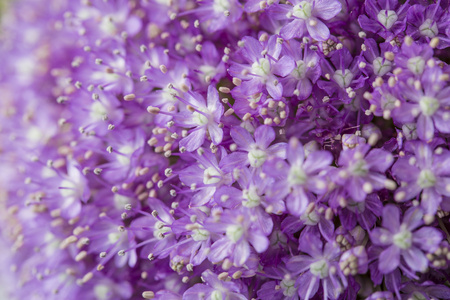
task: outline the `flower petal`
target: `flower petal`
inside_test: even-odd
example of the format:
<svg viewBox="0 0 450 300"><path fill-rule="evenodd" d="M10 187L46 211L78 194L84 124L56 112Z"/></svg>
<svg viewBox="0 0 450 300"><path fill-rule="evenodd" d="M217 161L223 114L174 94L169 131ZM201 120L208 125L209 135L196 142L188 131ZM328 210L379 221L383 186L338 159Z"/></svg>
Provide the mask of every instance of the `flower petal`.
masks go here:
<svg viewBox="0 0 450 300"><path fill-rule="evenodd" d="M397 246L393 245L390 246L390 247L386 249L380 254L379 259L378 267L381 273L386 274L390 273L391 272L397 268L400 262L400 250Z"/></svg>
<svg viewBox="0 0 450 300"><path fill-rule="evenodd" d="M402 251L402 255L405 260L406 264L414 271L418 271L423 272L427 269L428 265L428 260L424 254L421 250L415 247L410 248Z"/></svg>

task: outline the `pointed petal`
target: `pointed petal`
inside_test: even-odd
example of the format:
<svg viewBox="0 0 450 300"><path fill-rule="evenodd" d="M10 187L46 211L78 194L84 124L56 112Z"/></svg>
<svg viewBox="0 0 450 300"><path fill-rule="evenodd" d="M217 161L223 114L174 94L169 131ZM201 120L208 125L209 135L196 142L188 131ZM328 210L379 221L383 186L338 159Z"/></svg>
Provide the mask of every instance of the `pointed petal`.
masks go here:
<svg viewBox="0 0 450 300"><path fill-rule="evenodd" d="M318 0L314 1L314 10L316 16L322 19L327 20L328 20L334 17L341 11L342 7L340 2L336 0L332 1L326 0Z"/></svg>
<svg viewBox="0 0 450 300"><path fill-rule="evenodd" d="M402 251L402 255L405 260L406 264L414 271L424 272L427 269L428 265L428 260L421 250L415 247L410 248Z"/></svg>
<svg viewBox="0 0 450 300"><path fill-rule="evenodd" d="M181 140L180 141L180 146L185 147L188 152L191 152L197 150L203 143L205 139L206 129L205 127L201 127L193 131L187 136Z"/></svg>
<svg viewBox="0 0 450 300"><path fill-rule="evenodd" d="M433 121L431 117L427 117L423 115L420 115L417 122L417 129L418 137L426 142L434 137L434 126Z"/></svg>
<svg viewBox="0 0 450 300"><path fill-rule="evenodd" d="M272 127L265 125L261 125L263 126L258 127L255 132L254 134L255 136L255 140L257 145L264 149L267 149L270 144L275 140L275 132L273 128Z"/></svg>
<svg viewBox="0 0 450 300"><path fill-rule="evenodd" d="M247 130L239 126L235 126L231 128L230 133L231 136L233 140L237 145L239 149L249 150L251 144L254 143L254 140L250 134Z"/></svg>
<svg viewBox="0 0 450 300"><path fill-rule="evenodd" d="M253 232L249 237L249 241L252 245L255 250L259 253L266 251L269 245L269 241L267 237L262 234L262 232Z"/></svg>
<svg viewBox="0 0 450 300"><path fill-rule="evenodd" d="M400 212L397 206L391 204L384 206L382 217L382 225L383 227L388 229L392 232L396 232L397 230L400 226Z"/></svg>
<svg viewBox="0 0 450 300"><path fill-rule="evenodd" d="M313 38L318 41L324 41L328 39L330 35L330 32L328 28L323 22L316 18L311 18L308 20L318 22L313 26L311 26L309 21L306 22L306 26L309 34Z"/></svg>
<svg viewBox="0 0 450 300"><path fill-rule="evenodd" d="M390 273L391 272L397 268L400 262L400 250L397 246L393 245L390 246L390 247L386 249L380 254L378 267L381 273L386 274Z"/></svg>
<svg viewBox="0 0 450 300"><path fill-rule="evenodd" d="M223 136L223 130L220 128L219 127L217 123L213 123L209 125L208 125L207 129L208 129L209 134L214 145L218 145L222 142Z"/></svg>

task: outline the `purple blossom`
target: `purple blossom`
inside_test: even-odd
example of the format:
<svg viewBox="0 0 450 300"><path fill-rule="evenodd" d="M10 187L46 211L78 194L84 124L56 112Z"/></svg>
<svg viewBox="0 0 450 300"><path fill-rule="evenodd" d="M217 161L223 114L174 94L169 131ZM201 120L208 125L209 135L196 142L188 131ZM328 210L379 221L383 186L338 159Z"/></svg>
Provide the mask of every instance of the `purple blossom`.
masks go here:
<svg viewBox="0 0 450 300"><path fill-rule="evenodd" d="M279 78L276 76L284 77L291 73L294 68L294 60L289 56L285 55L280 58L281 46L279 39L275 36L271 36L267 42L261 42L251 37L244 37L242 40L242 47L239 51L239 57L243 62L233 62L229 69L229 74L239 79L242 83L234 89L247 95L253 95L261 92L267 90L267 92L272 98L277 99L281 98L283 91L283 86L279 82Z"/></svg>
<svg viewBox="0 0 450 300"><path fill-rule="evenodd" d="M438 1L438 3L425 6L425 7L419 4L414 5L408 10L407 21L408 26L406 32L409 35L416 41L421 42L428 42L433 38L438 38L439 42L437 46L439 49L443 49L449 46L450 41L448 36L444 33L450 24L448 13L448 10L442 9Z"/></svg>
<svg viewBox="0 0 450 300"><path fill-rule="evenodd" d="M393 163L393 158L391 154L380 149L374 149L369 152L371 146L367 145L362 145L352 149L346 150L342 152L337 163L341 166L337 171L337 176L336 180L338 184L342 185L352 199L358 202L363 201L367 195L373 192L384 188L395 189L395 182L386 178L383 174Z"/></svg>
<svg viewBox="0 0 450 300"><path fill-rule="evenodd" d="M363 30L375 33L387 40L391 40L400 34L406 28L406 17L408 10L410 7L408 1L401 5L396 1L381 1L367 0L364 5L366 14L359 16L358 21Z"/></svg>
<svg viewBox="0 0 450 300"><path fill-rule="evenodd" d="M311 95L313 85L319 78L321 74L320 66L319 62L320 62L319 56L315 52L311 51L307 48L302 49L301 45L294 40L291 40L286 48L287 53L295 60L295 66L291 73L280 81L283 86L283 96L289 97L295 95L302 101Z"/></svg>
<svg viewBox="0 0 450 300"><path fill-rule="evenodd" d="M415 87L405 82L400 82L398 88L398 93L402 103L399 106L393 113L393 118L403 124L409 124L417 122L417 134L420 139L426 141L433 138L435 129L443 133L450 133L450 127L448 126L447 117L449 117L449 113L446 108L450 100L448 93L450 87L445 87L445 83L441 80L442 72L441 68L426 68L423 72L420 81L416 81Z"/></svg>
<svg viewBox="0 0 450 300"><path fill-rule="evenodd" d="M449 183L447 164L450 159L450 152L447 150L439 149L434 153L430 146L420 142L409 144L411 153L402 157L397 160L392 169L394 176L401 185L396 191L395 196L395 200L401 202L410 200L420 195L421 205L426 214L433 216L436 212L443 196L450 196L447 187Z"/></svg>
<svg viewBox="0 0 450 300"><path fill-rule="evenodd" d="M241 5L238 1L234 0L202 0L198 8L191 11L198 15L199 21L206 27L209 32L213 32L227 28L227 24L234 23L241 17L242 13L242 9Z"/></svg>
<svg viewBox="0 0 450 300"><path fill-rule="evenodd" d="M388 205L383 208L382 224L382 228L377 227L370 233L371 241L376 245L383 247L385 249L380 253L378 267L381 273L387 274L396 269L399 265L408 267L410 270L424 272L428 266L428 261L425 255L422 251L434 251L442 240L442 235L437 229L430 227L424 227L416 229L421 225L423 214L419 209L413 207L407 210L404 215L400 224L400 211L395 205ZM400 261L400 257L404 258L404 262Z"/></svg>
<svg viewBox="0 0 450 300"><path fill-rule="evenodd" d="M316 83L321 89L325 90L328 95L331 96L335 94L341 99L348 102L348 101L356 96L355 91L363 86L365 80L361 75L358 64L359 64L358 58L354 59L353 58L347 48L335 51L330 58L332 65L326 60L321 60L322 68L322 74L328 80L320 80Z"/></svg>
<svg viewBox="0 0 450 300"><path fill-rule="evenodd" d="M306 158L303 146L296 138L292 138L289 142L286 154L287 162L280 159L275 159L267 163L264 167L264 171L271 176L277 179L268 195L269 198L286 198L286 205L290 212L295 216L300 216L305 210L308 205L314 198L311 193L324 194L327 190L327 184L323 176L318 175L322 172L326 170L333 160L332 156L329 152L323 151L317 151L310 153Z"/></svg>
<svg viewBox="0 0 450 300"><path fill-rule="evenodd" d="M300 249L304 254L298 255L291 258L287 263L288 269L296 275L300 275L296 282L300 299L305 300L311 299L317 292L319 288L319 284L322 283L324 298L337 299L340 294L347 284L347 280L339 268L338 262L336 260L339 256L340 250L332 244L328 243L324 245L320 239L314 234L305 235L300 244Z"/></svg>
<svg viewBox="0 0 450 300"><path fill-rule="evenodd" d="M295 38L300 38L304 36L308 33L313 39L320 41L324 41L328 39L330 35L328 27L324 24L322 20L329 20L336 16L341 10L341 3L336 0L332 0L326 1L322 0L306 1L293 0L287 4L282 4L272 5L269 11L273 18L279 20L286 20L289 22L281 29L280 33L283 38L289 40Z"/></svg>
<svg viewBox="0 0 450 300"><path fill-rule="evenodd" d="M237 267L242 266L249 258L251 249L250 244L257 253L261 253L265 251L269 244L269 240L260 229L255 227L250 221L250 217L237 211L226 210L222 213L220 213L217 221L208 222L205 227L207 229L212 232L221 233L226 234L221 238L214 242L208 255L209 260L215 263L219 262L226 258L227 258Z"/></svg>
<svg viewBox="0 0 450 300"><path fill-rule="evenodd" d="M187 136L180 140L180 146L185 148L189 152L197 150L203 143L207 134L214 145L219 145L223 137L223 131L219 126L220 120L224 112L224 108L220 102L218 92L213 86L209 86L208 89L207 101L200 94L192 92L186 94L183 101L187 106L187 111L181 112L175 116L174 120L178 126L194 128L188 132Z"/></svg>
<svg viewBox="0 0 450 300"><path fill-rule="evenodd" d="M226 170L231 170L236 167L248 166L249 165L254 168L259 168L271 157L275 157L286 158L286 143L277 143L271 146L270 145L275 139L275 132L271 127L263 125L257 128L254 133L254 137L245 129L241 127L233 127L230 132L230 134L237 147L236 151L227 156L221 161L220 166Z"/></svg>
<svg viewBox="0 0 450 300"><path fill-rule="evenodd" d="M247 299L244 295L240 294L240 289L235 283L231 282L225 282L218 279L216 275L211 270L207 270L202 273L201 279L207 284L197 284L192 287L185 292L183 299L190 300L195 300L200 298L217 299L222 299L224 298L232 300L243 300Z"/></svg>

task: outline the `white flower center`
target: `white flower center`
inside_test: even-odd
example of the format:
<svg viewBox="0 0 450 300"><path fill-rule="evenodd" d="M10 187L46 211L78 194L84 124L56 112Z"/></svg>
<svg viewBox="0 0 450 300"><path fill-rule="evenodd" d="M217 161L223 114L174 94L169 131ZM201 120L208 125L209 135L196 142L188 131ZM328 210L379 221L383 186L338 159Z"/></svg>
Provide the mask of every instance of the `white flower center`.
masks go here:
<svg viewBox="0 0 450 300"><path fill-rule="evenodd" d="M200 126L205 125L209 123L209 119L208 118L205 114L210 114L208 110L206 109L199 109L200 111L204 113L203 115L202 113L195 111L193 112L193 116L194 122L198 124Z"/></svg>
<svg viewBox="0 0 450 300"><path fill-rule="evenodd" d="M70 198L74 197L77 198L81 196L79 191L77 194L78 189L76 184L73 182L65 179L63 180L62 180L60 185L61 189L59 191L62 197L66 198Z"/></svg>
<svg viewBox="0 0 450 300"><path fill-rule="evenodd" d="M291 75L297 79L301 79L306 77L305 76L307 70L307 66L304 61L300 60L296 62L297 66L291 73Z"/></svg>
<svg viewBox="0 0 450 300"><path fill-rule="evenodd" d="M210 235L209 231L199 228L201 229L196 229L192 230L193 234L192 235L193 240L196 241L203 241L208 239Z"/></svg>
<svg viewBox="0 0 450 300"><path fill-rule="evenodd" d="M408 60L407 64L407 68L412 72L417 75L420 74L422 74L423 71L425 66L425 62L423 58L419 56L415 57L413 57Z"/></svg>
<svg viewBox="0 0 450 300"><path fill-rule="evenodd" d="M312 5L306 1L303 1L295 6L294 6L293 10L292 15L298 18L306 20L310 18L312 14Z"/></svg>
<svg viewBox="0 0 450 300"><path fill-rule="evenodd" d="M345 88L349 86L354 76L354 75L349 69L345 69L343 73L342 70L336 70L333 76L334 81L342 88Z"/></svg>
<svg viewBox="0 0 450 300"><path fill-rule="evenodd" d="M154 237L160 240L164 239L165 233L169 232L172 230L168 227L163 225L166 225L160 221L159 221L154 224L155 229L153 233L154 233Z"/></svg>
<svg viewBox="0 0 450 300"><path fill-rule="evenodd" d="M378 21L387 29L390 29L393 25L398 19L398 17L395 11L389 10L382 10L378 13L377 17Z"/></svg>
<svg viewBox="0 0 450 300"><path fill-rule="evenodd" d="M407 140L412 140L417 139L417 125L414 123L407 123L402 126L402 131Z"/></svg>
<svg viewBox="0 0 450 300"><path fill-rule="evenodd" d="M171 6L173 2L172 0L156 0L156 2L162 5Z"/></svg>
<svg viewBox="0 0 450 300"><path fill-rule="evenodd" d="M368 171L368 167L366 161L362 159L358 159L360 160L357 160L352 164L350 168L351 172L354 176L363 176L367 175Z"/></svg>
<svg viewBox="0 0 450 300"><path fill-rule="evenodd" d="M248 189L244 189L243 192L243 197L247 200L242 203L245 207L251 208L254 207L259 206L261 202L261 198L259 194L258 193L257 188L254 186L250 186L250 188Z"/></svg>
<svg viewBox="0 0 450 300"><path fill-rule="evenodd" d="M103 17L100 23L99 28L107 34L111 35L115 35L117 33L117 29L115 20L114 20L113 16L108 15Z"/></svg>
<svg viewBox="0 0 450 300"><path fill-rule="evenodd" d="M96 299L97 300L108 300L109 298L109 294L111 290L111 288L105 284L96 284L94 288L94 292Z"/></svg>
<svg viewBox="0 0 450 300"><path fill-rule="evenodd" d="M392 62L386 59L383 59L382 57L378 57L374 59L373 64L374 73L378 76L382 76L389 72L392 68Z"/></svg>
<svg viewBox="0 0 450 300"><path fill-rule="evenodd" d="M280 285L283 290L283 295L289 297L291 297L295 295L297 291L297 290L294 285L295 285L295 281L291 279L283 279L280 284Z"/></svg>
<svg viewBox="0 0 450 300"><path fill-rule="evenodd" d="M179 96L178 92L174 89L166 87L165 86L162 90L162 98L167 101L170 102L174 102L178 101L176 97L177 96Z"/></svg>
<svg viewBox="0 0 450 300"><path fill-rule="evenodd" d="M204 170L204 174L203 181L204 184L214 184L218 183L221 179L221 175L217 169L211 166Z"/></svg>
<svg viewBox="0 0 450 300"><path fill-rule="evenodd" d="M101 121L104 120L104 117L107 116L107 111L105 107L103 106L101 102L97 101L95 101L91 106L90 113L90 117L95 120L97 121Z"/></svg>
<svg viewBox="0 0 450 300"><path fill-rule="evenodd" d="M396 246L402 249L408 249L411 247L412 243L412 233L408 230L404 229L402 230L393 236L393 241Z"/></svg>
<svg viewBox="0 0 450 300"><path fill-rule="evenodd" d="M270 64L269 60L265 58L260 58L256 63L255 61L252 65L251 73L262 77L266 77L270 72Z"/></svg>
<svg viewBox="0 0 450 300"><path fill-rule="evenodd" d="M232 241L236 243L242 236L244 232L244 230L242 226L240 225L229 225L226 230L226 236Z"/></svg>
<svg viewBox="0 0 450 300"><path fill-rule="evenodd" d="M314 211L310 212L312 213L304 213L300 218L304 223L306 225L313 226L318 224L320 219L318 214Z"/></svg>
<svg viewBox="0 0 450 300"><path fill-rule="evenodd" d="M299 166L292 166L290 169L288 176L288 183L291 185L304 185L307 179L307 175L303 169Z"/></svg>
<svg viewBox="0 0 450 300"><path fill-rule="evenodd" d="M229 0L214 0L213 7L214 12L218 13L222 13L226 11L229 11L231 6Z"/></svg>
<svg viewBox="0 0 450 300"><path fill-rule="evenodd" d="M114 243L118 242L121 236L121 233L119 232L113 232L108 234L108 240L110 244L114 244Z"/></svg>
<svg viewBox="0 0 450 300"><path fill-rule="evenodd" d="M426 116L432 116L440 106L440 104L438 100L436 98L432 97L425 96L421 98L419 104L423 114Z"/></svg>
<svg viewBox="0 0 450 300"><path fill-rule="evenodd" d="M43 139L45 138L44 133L42 130L35 126L33 126L29 128L26 133L26 138L30 141L35 142L39 142Z"/></svg>
<svg viewBox="0 0 450 300"><path fill-rule="evenodd" d="M216 73L216 68L212 66L208 65L203 65L199 67L199 71L200 69L201 73L199 73L199 75L204 81L205 79L205 77L208 76L211 78L215 76L217 72Z"/></svg>
<svg viewBox="0 0 450 300"><path fill-rule="evenodd" d="M127 145L120 147L118 150L118 152L122 153L117 155L117 160L123 165L127 165L130 163L130 159L129 157L134 151L133 147L131 147L130 145ZM122 155L120 154L124 154Z"/></svg>
<svg viewBox="0 0 450 300"><path fill-rule="evenodd" d="M427 188L432 187L436 184L436 180L437 181L435 176L431 170L426 169L421 171L417 180L417 184L423 189Z"/></svg>
<svg viewBox="0 0 450 300"><path fill-rule="evenodd" d="M325 259L321 259L323 260L320 260L311 264L310 267L310 271L313 275L318 276L322 279L328 277L329 271L329 269L327 261Z"/></svg>
<svg viewBox="0 0 450 300"><path fill-rule="evenodd" d="M211 300L223 300L222 292L218 290L214 290L211 294Z"/></svg>
<svg viewBox="0 0 450 300"><path fill-rule="evenodd" d="M256 148L251 150L250 150L248 154L248 158L251 166L256 168L262 166L263 164L266 160L268 156L266 152L265 151L258 148Z"/></svg>
<svg viewBox="0 0 450 300"><path fill-rule="evenodd" d="M431 38L435 37L438 33L439 31L436 22L430 19L426 19L422 25L419 28L420 33L424 36Z"/></svg>
<svg viewBox="0 0 450 300"><path fill-rule="evenodd" d="M386 94L384 94L384 96L382 99L382 106L383 110L392 110L397 107L395 105L397 98L391 94L389 93Z"/></svg>

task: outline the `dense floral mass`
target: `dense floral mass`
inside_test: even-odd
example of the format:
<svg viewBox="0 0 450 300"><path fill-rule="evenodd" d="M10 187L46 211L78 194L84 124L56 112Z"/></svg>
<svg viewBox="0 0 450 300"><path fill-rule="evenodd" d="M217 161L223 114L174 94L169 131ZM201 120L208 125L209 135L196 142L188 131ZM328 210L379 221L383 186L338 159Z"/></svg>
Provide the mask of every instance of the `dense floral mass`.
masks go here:
<svg viewBox="0 0 450 300"><path fill-rule="evenodd" d="M449 1L443 0L220 0L20 0L11 2L1 18L0 57L0 230L2 299L105 300L146 299L175 300L210 300L417 299L450 299L450 47L450 24Z"/></svg>

